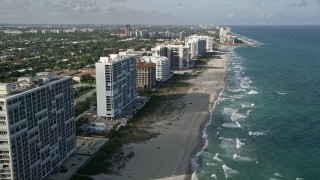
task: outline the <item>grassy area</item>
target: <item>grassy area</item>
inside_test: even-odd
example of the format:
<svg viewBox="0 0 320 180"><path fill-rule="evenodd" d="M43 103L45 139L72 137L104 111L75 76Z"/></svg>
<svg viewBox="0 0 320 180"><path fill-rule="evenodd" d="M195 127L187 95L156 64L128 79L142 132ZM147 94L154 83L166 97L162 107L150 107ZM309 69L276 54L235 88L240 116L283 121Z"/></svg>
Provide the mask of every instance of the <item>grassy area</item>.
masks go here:
<svg viewBox="0 0 320 180"><path fill-rule="evenodd" d="M148 116L148 114L152 114L162 105L169 100L174 100L179 98L188 93L189 90L191 86L186 82L184 81L191 77L188 75L182 75L176 74L178 75L173 75L173 77L169 80L168 81L163 83L156 91L151 94L150 95L150 99L144 107L134 115L132 119L130 119L130 123L139 124L144 123L146 122L141 122L139 121Z"/></svg>
<svg viewBox="0 0 320 180"><path fill-rule="evenodd" d="M112 155L122 147L120 146L122 146L120 141L116 139L110 139L112 140L108 140L106 143L100 150L86 166L86 167L80 170L80 174L93 175L99 174L101 173L105 173L107 174L111 172L110 169L111 166L112 168L112 162L108 161L110 160Z"/></svg>
<svg viewBox="0 0 320 180"><path fill-rule="evenodd" d="M81 101L76 104L75 107L75 115L76 117L84 112L90 108L91 106L95 106L96 104L96 93L94 93L93 96L86 98L86 100L85 101Z"/></svg>
<svg viewBox="0 0 320 180"><path fill-rule="evenodd" d="M211 53L206 53L206 55L202 57L201 57L194 61L194 68L198 70L193 74L195 75L199 75L203 74L206 70L206 67L205 67L212 58L213 58L214 54L213 52L209 52Z"/></svg>
<svg viewBox="0 0 320 180"><path fill-rule="evenodd" d="M75 92L74 94L74 98L76 99L80 97L93 90L94 89L96 88L92 87L87 87L86 89L80 90Z"/></svg>

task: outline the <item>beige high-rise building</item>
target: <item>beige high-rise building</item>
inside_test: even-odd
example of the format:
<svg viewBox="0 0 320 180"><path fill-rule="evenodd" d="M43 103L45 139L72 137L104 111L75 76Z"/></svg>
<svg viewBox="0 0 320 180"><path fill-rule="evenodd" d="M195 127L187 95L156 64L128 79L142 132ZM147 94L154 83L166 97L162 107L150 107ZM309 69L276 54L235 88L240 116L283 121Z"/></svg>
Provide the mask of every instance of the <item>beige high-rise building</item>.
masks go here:
<svg viewBox="0 0 320 180"><path fill-rule="evenodd" d="M151 90L151 89L155 88L156 84L156 64L152 62L146 62L138 61L137 64L137 84L138 88L143 89L147 89Z"/></svg>
<svg viewBox="0 0 320 180"><path fill-rule="evenodd" d="M184 41L186 36L186 32L183 31L179 33L179 37L180 41Z"/></svg>

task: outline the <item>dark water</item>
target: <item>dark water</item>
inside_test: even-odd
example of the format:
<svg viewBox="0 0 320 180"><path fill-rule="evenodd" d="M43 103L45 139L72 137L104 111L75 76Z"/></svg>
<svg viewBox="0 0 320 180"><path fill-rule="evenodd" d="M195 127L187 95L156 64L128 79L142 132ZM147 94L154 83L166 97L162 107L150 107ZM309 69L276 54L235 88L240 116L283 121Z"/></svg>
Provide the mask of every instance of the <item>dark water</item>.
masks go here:
<svg viewBox="0 0 320 180"><path fill-rule="evenodd" d="M230 49L227 86L220 96L212 116L212 124L206 128L208 144L202 153L198 158L199 170L197 174L198 179L230 179L243 180L250 179L254 180L267 179L292 179L297 180L320 179L320 26L239 26L233 27L232 31L252 39L262 44L257 47L241 47Z"/></svg>

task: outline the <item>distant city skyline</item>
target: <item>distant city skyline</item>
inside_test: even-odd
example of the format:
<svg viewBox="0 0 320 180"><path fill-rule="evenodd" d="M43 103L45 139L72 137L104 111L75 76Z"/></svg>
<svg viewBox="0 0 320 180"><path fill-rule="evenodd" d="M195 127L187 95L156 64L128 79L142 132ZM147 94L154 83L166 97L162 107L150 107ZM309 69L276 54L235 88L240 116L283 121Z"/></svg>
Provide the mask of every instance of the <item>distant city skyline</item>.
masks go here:
<svg viewBox="0 0 320 180"><path fill-rule="evenodd" d="M177 0L179 1L165 0L160 1L152 0L49 0L0 0L0 23L25 24L175 24L180 25L189 24L207 24L248 25L277 25L320 24L320 0L301 0L283 1L269 0L267 3L260 0L203 0L199 1L193 0Z"/></svg>

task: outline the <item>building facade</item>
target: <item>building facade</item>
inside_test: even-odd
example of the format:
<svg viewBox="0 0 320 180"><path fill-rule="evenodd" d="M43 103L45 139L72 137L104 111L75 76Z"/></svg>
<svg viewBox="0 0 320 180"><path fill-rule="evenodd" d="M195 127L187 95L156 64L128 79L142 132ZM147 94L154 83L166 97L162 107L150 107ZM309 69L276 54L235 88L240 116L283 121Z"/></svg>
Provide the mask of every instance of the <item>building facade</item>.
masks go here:
<svg viewBox="0 0 320 180"><path fill-rule="evenodd" d="M34 77L19 78L17 82L0 84L0 179L7 180L13 180L46 179L50 174L54 170L64 162L75 150L76 142L76 131L74 117L73 94L73 86L71 77L55 76L50 73L39 73Z"/></svg>
<svg viewBox="0 0 320 180"><path fill-rule="evenodd" d="M186 36L186 32L183 31L179 33L179 39L180 41L184 41Z"/></svg>
<svg viewBox="0 0 320 180"><path fill-rule="evenodd" d="M170 65L170 69L188 69L190 64L190 59L189 46L177 45L160 45L156 47L151 49L153 57L154 56L164 56L168 58Z"/></svg>
<svg viewBox="0 0 320 180"><path fill-rule="evenodd" d="M205 41L205 44L204 49L207 51L211 51L213 48L213 37L207 36L191 35L193 36L189 36L185 38L185 45L186 45L191 42ZM202 47L201 48L202 50Z"/></svg>
<svg viewBox="0 0 320 180"><path fill-rule="evenodd" d="M136 99L137 95L136 58L135 56L123 56L111 54L110 57L101 57L99 62L96 63L96 76L97 98L97 115L102 118L112 120L118 117L126 107L130 104Z"/></svg>
<svg viewBox="0 0 320 180"><path fill-rule="evenodd" d="M151 90L151 89L155 88L156 84L156 64L152 62L148 62L138 61L137 64L137 84L138 88Z"/></svg>
<svg viewBox="0 0 320 180"><path fill-rule="evenodd" d="M199 50L198 46L198 42L190 42L186 43L186 46L189 46L190 54L190 59L192 59L198 56L198 48Z"/></svg>
<svg viewBox="0 0 320 180"><path fill-rule="evenodd" d="M170 75L170 63L167 57L161 56L143 56L142 59L142 61L147 62L152 62L156 64L156 80L159 81L164 81L168 80L171 76Z"/></svg>
<svg viewBox="0 0 320 180"><path fill-rule="evenodd" d="M231 30L231 28L229 27L223 27L221 28L220 29L219 35L220 39L220 43L225 44L234 44L236 37L237 36L232 35Z"/></svg>
<svg viewBox="0 0 320 180"><path fill-rule="evenodd" d="M125 36L129 37L130 35L131 37L131 29L129 24L126 24L125 27Z"/></svg>

